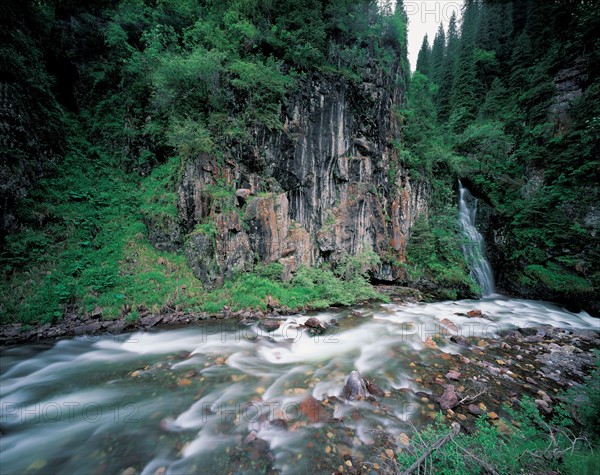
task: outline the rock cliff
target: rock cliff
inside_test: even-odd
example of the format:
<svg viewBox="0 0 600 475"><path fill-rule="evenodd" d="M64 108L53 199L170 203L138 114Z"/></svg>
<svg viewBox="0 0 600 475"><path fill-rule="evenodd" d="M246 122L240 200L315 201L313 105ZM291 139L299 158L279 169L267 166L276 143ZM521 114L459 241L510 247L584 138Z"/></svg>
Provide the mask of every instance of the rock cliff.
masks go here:
<svg viewBox="0 0 600 475"><path fill-rule="evenodd" d="M404 103L404 91L400 79L402 72L399 63L385 70L373 63L366 68L360 81L350 80L340 75L315 73L301 82L282 107L281 120L283 128L274 131L258 128L252 131L252 145L232 146L220 159L205 154L187 162L178 190L181 231L187 235L184 246L187 259L196 276L208 284L217 284L235 271L252 268L257 262L283 264L283 278L287 278L302 265L312 265L335 260L346 253L355 255L371 249L381 257L381 263L372 273L379 280L392 281L400 276L411 225L418 214L427 212L427 185L422 182L412 182L401 166L393 143L401 138L396 112ZM158 248L178 247L180 230L165 233L152 231L151 238Z"/></svg>

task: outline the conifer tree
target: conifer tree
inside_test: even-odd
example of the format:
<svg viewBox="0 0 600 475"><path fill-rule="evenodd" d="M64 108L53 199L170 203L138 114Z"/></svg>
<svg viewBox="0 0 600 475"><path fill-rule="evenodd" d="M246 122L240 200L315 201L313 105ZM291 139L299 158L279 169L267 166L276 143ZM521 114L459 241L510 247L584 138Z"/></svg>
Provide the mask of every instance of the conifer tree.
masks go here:
<svg viewBox="0 0 600 475"><path fill-rule="evenodd" d="M452 112L450 117L451 127L456 131L462 131L476 117L478 89L475 52L476 46L476 35L479 16L478 3L474 0L466 0L463 14L460 44L451 93L450 104Z"/></svg>
<svg viewBox="0 0 600 475"><path fill-rule="evenodd" d="M431 51L428 39L427 33L424 37L422 45L418 55L416 66L416 70L426 76L431 76Z"/></svg>
<svg viewBox="0 0 600 475"><path fill-rule="evenodd" d="M440 73L439 90L436 99L436 105L438 112L438 116L441 121L447 120L450 115L450 99L452 86L454 79L454 69L460 42L458 31L456 14L453 12L449 22L447 37L447 45Z"/></svg>
<svg viewBox="0 0 600 475"><path fill-rule="evenodd" d="M440 24L433 43L431 55L431 78L434 83L439 86L441 85L442 73L442 69L444 58L446 43L446 35L442 24Z"/></svg>

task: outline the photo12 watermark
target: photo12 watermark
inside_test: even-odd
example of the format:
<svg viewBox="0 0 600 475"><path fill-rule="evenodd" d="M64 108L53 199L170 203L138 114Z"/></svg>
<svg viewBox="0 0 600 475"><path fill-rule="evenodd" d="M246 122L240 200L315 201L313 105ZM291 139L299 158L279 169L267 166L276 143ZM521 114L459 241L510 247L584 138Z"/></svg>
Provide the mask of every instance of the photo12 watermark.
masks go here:
<svg viewBox="0 0 600 475"><path fill-rule="evenodd" d="M414 0L404 0L404 8L410 23L433 23L437 24L442 23L447 23L450 19L453 13L458 14L463 6L463 1L423 0L418 1Z"/></svg>

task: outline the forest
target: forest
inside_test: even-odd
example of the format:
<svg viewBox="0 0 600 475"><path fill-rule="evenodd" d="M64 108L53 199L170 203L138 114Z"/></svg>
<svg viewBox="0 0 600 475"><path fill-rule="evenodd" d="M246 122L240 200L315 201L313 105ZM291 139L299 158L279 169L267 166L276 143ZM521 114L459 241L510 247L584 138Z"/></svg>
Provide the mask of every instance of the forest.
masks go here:
<svg viewBox="0 0 600 475"><path fill-rule="evenodd" d="M3 0L0 4L0 376L3 392L0 419L0 457L6 474L113 473L408 474L599 473L600 365L600 4L595 0L464 0L461 11L422 42L414 72L409 67L407 37L411 24L403 0ZM485 289L466 250L474 246L493 273ZM466 212L479 238L474 243L463 226ZM239 409L260 408L254 420Z"/></svg>
<svg viewBox="0 0 600 475"><path fill-rule="evenodd" d="M240 308L264 307L267 294L288 308L344 304L378 295L370 285L376 265L390 265L395 283L424 289L434 298L457 298L479 293L460 252L456 220L456 181L462 178L481 201L482 225L499 289L509 294L557 301L598 312L598 116L599 88L598 9L594 2L466 1L461 22L455 18L430 41L425 37L412 77L406 58L406 17L402 4L344 0L298 2L258 0L220 1L97 0L90 1L6 1L2 7L2 246L2 322L54 322L67 312L103 309L107 318L168 309L217 311L225 305ZM177 195L185 165L203 154L222 161L238 161L265 178L258 193L272 193L279 185L270 183L264 157L248 160L248 151L265 136L285 129L283 107L315 77L338 78L350 87L365 81L365 71L374 67L391 77L402 97L393 103L395 133L384 139L392 157L386 165L390 178L401 175L426 190L428 212L417 215L406 235L406 250L337 253L336 259L325 256L293 272L293 279L281 282L279 262L253 261L247 271L229 273L222 286L203 286L191 271L181 245L151 246L147 231L154 227L167 234L180 225L182 207ZM240 184L223 174L205 188L212 201L210 215L193 226L208 235L215 232L214 216L230 202ZM247 288L257 289L249 299Z"/></svg>

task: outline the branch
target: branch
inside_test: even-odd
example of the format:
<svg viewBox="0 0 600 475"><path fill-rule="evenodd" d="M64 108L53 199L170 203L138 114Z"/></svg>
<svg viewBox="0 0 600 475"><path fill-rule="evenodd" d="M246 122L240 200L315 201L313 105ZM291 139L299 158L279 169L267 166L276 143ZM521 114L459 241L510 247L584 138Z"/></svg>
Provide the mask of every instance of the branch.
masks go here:
<svg viewBox="0 0 600 475"><path fill-rule="evenodd" d="M452 431L444 436L440 438L423 454L405 471L401 475L409 475L413 473L431 454L433 452L441 447L446 443L456 437L460 431L460 425L455 422L452 425Z"/></svg>
<svg viewBox="0 0 600 475"><path fill-rule="evenodd" d="M486 389L481 389L477 394L470 396L468 395L464 397L459 401L457 405L460 405L466 402L473 402L480 396L488 392L487 391Z"/></svg>
<svg viewBox="0 0 600 475"><path fill-rule="evenodd" d="M463 451L470 457L475 460L478 464L482 466L486 471L492 475L500 475L495 469L492 465L479 458L460 445L453 441L454 444Z"/></svg>

